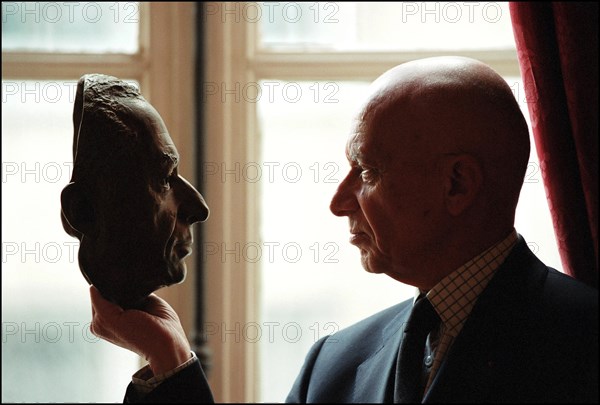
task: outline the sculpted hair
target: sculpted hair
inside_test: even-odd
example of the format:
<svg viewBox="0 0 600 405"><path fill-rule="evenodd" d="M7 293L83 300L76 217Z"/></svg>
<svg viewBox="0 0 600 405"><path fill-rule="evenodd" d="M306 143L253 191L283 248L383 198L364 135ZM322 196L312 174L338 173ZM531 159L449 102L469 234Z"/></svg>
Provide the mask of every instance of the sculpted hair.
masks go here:
<svg viewBox="0 0 600 405"><path fill-rule="evenodd" d="M135 86L111 76L96 74L89 74L81 77L78 82L73 112L73 122L74 130L72 150L73 156L73 170L70 182L76 183L90 205L85 209L94 211L93 206L99 202L98 190L102 190L102 197L115 198L117 191L115 185L123 177L123 173L131 172L132 161L131 156L139 141L139 123L134 122L134 116L131 112L131 103L137 101L146 102ZM61 208L61 222L66 233L81 240L83 234L72 226Z"/></svg>
<svg viewBox="0 0 600 405"><path fill-rule="evenodd" d="M136 146L139 139L138 132L139 124L134 121L131 111L131 103L137 101L146 102L138 88L131 84L111 76L96 74L90 74L82 77L78 83L73 116L74 126L73 155L74 166L71 182L77 182L94 183L98 177L110 170L110 163L116 160L126 161L129 154Z"/></svg>

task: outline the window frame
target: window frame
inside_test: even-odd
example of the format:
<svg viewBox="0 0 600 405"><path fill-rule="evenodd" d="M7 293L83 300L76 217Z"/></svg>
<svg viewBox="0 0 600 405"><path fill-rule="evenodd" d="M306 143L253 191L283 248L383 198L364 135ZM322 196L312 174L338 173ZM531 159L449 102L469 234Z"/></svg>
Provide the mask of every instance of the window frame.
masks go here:
<svg viewBox="0 0 600 405"><path fill-rule="evenodd" d="M160 113L181 156L180 173L196 185L195 98L196 3L141 2L139 7L140 23L140 48L136 55L21 52L2 52L2 80L63 80L78 77L85 73L98 72L139 80L144 95ZM384 71L404 61L442 54L438 52L271 52L260 50L256 45L258 24L243 20L211 18L204 16L204 39L205 83L221 83L231 88L237 83L253 83L263 79L294 80L349 80L372 81ZM201 264L198 255L206 247L197 247L188 261L190 269L185 283L158 291L178 313L191 341L195 331L196 285L192 262L205 267L205 322L217 325L242 325L256 321L259 311L260 276L258 264L244 261L223 260L217 255L207 256ZM201 163L214 162L232 167L236 163L259 161L256 107L253 103L224 103L209 97L204 104L204 155ZM206 242L217 242L229 245L242 241L258 241L259 216L258 185L246 182L225 182L218 176L206 176L202 192L212 210L208 221L200 225ZM207 345L211 353L213 369L209 371L209 381L218 402L255 402L259 400L259 370L257 345L243 340L224 339L222 334L208 337ZM512 51L460 51L461 55L473 57L489 64L504 76L519 76L516 52ZM224 7L222 2L207 2L197 7Z"/></svg>
<svg viewBox="0 0 600 405"><path fill-rule="evenodd" d="M2 80L76 80L84 74L96 72L138 81L144 96L160 113L180 154L179 172L192 183L196 185L196 154L195 143L196 135L195 72L196 4L187 2L164 3L160 2L139 2L139 48L136 54L98 54L43 52L24 52L2 51ZM190 338L195 331L194 319L196 306L195 273L193 269L197 256L195 252L187 260L189 271L185 283L159 290L158 294L169 302L177 312ZM172 60L178 63L164 63L164 60ZM140 358L140 366L146 363Z"/></svg>

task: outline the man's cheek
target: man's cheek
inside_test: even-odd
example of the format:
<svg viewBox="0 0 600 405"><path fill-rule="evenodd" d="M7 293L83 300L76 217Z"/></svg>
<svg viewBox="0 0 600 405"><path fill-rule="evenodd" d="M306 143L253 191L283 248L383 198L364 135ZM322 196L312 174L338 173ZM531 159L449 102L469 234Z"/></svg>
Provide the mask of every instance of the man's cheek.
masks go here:
<svg viewBox="0 0 600 405"><path fill-rule="evenodd" d="M385 221L382 223L374 222L371 227L372 231L372 247L375 253L383 253L385 254L390 252L390 246L393 245L393 241L395 237L395 232L392 233L388 233L390 229L394 229L394 232L398 230L389 224L394 223L390 221Z"/></svg>

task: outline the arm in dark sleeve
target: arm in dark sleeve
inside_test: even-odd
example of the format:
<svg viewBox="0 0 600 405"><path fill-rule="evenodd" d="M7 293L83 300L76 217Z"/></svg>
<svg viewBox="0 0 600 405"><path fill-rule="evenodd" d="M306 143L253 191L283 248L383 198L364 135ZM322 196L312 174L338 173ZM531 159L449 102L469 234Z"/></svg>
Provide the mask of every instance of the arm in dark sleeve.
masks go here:
<svg viewBox="0 0 600 405"><path fill-rule="evenodd" d="M130 383L125 394L124 403L214 403L214 399L208 382L197 358L193 363L178 372L164 381L150 392L146 393L140 392L134 384Z"/></svg>

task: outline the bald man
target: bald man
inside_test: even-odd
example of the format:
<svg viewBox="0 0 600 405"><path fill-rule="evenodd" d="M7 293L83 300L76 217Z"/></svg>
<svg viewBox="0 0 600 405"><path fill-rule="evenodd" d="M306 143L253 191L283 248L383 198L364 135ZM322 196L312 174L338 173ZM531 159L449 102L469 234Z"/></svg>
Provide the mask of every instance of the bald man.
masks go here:
<svg viewBox="0 0 600 405"><path fill-rule="evenodd" d="M598 402L598 292L543 264L528 248L524 239L514 227L515 212L529 157L529 137L526 123L509 86L497 73L479 61L458 57L426 58L403 64L384 73L372 84L372 91L358 115L345 149L351 168L331 201L332 213L349 219L350 242L359 249L363 266L367 272L386 274L395 280L415 286L415 297L385 310L315 343L286 401L290 402ZM175 394L170 388L134 396L139 390L131 383L129 400L168 400ZM170 377L165 381L187 391L201 383L201 376L188 373ZM109 313L116 310L93 293L95 313ZM413 349L411 343L417 330L421 335L421 348ZM117 326L120 321L108 315L102 322Z"/></svg>

